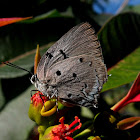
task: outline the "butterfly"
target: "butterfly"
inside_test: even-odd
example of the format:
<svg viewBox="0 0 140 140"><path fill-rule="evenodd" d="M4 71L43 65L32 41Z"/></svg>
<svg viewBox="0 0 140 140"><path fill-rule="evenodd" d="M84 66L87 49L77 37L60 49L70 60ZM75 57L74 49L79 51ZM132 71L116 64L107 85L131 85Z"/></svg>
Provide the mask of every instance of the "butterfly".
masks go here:
<svg viewBox="0 0 140 140"><path fill-rule="evenodd" d="M62 103L66 104L89 107L97 107L98 105L99 92L100 92L102 88L104 83L106 82L108 78L106 65L104 63L101 47L100 43L99 43L97 35L95 35L95 31L89 23L85 22L78 25L69 30L66 34L61 37L55 44L50 47L42 57L38 65L37 69L37 73L31 77L31 83L33 83L37 89L50 99L55 98Z"/></svg>

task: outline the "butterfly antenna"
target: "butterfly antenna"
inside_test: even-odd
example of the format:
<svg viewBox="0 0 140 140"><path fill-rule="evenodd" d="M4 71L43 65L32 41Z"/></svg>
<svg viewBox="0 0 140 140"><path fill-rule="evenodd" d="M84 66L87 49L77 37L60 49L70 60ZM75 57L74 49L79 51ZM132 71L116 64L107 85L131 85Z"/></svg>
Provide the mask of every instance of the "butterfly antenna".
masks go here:
<svg viewBox="0 0 140 140"><path fill-rule="evenodd" d="M33 73L25 69L14 64L9 62L10 61L5 61L7 62L2 62L2 63L7 65L8 66L9 66L19 69L23 70L31 74L32 76L33 74Z"/></svg>

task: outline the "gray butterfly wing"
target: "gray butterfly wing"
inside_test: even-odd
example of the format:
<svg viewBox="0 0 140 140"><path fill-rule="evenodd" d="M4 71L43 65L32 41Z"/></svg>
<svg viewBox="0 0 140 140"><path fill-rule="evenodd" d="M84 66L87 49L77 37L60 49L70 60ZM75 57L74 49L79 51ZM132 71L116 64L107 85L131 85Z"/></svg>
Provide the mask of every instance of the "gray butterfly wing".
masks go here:
<svg viewBox="0 0 140 140"><path fill-rule="evenodd" d="M100 84L98 75L96 69L95 65L95 61L96 61L93 56L83 54L85 55L81 55L69 58L58 62L48 69L48 70L45 76L45 81L48 81L49 79L49 85L53 87L57 90L58 98L60 100L66 101L66 102L81 106L85 106L87 107L91 106L95 106L97 105L97 101L98 93L102 89L102 85Z"/></svg>
<svg viewBox="0 0 140 140"><path fill-rule="evenodd" d="M94 30L89 23L83 23L74 27L58 40L54 45L50 47L47 51L42 57L39 63L37 70L37 75L38 79L43 80L45 76L48 69L56 63L65 59L76 56L84 54L89 55L91 55L97 60L93 62L96 68L97 74L100 80L101 85L105 82L107 81L107 77L106 66L104 65L102 53L101 49L100 44ZM101 63L101 67L100 65Z"/></svg>

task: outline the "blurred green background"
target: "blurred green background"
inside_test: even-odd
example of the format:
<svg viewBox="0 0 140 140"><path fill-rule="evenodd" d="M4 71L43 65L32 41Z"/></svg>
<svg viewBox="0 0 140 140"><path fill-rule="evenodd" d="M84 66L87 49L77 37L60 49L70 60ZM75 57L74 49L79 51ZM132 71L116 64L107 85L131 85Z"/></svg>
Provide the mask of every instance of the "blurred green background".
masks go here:
<svg viewBox="0 0 140 140"><path fill-rule="evenodd" d="M109 70L108 74L112 74L108 81L104 86L100 97L107 103L108 107L110 107L119 101L123 97L126 95L133 82L140 70L140 5L130 5L128 1L124 1L114 10L112 5L108 5L104 8L98 1L92 0L36 0L32 1L24 0L19 1L15 0L14 1L6 0L0 2L0 18L13 17L26 17L33 16L33 18L6 26L0 28L0 62L9 61L33 72L34 58L36 46L39 44L41 48L41 54L43 54L47 49L49 47L71 28L76 25L82 22L89 22L94 28L99 37L103 52L105 62ZM12 139L17 140L25 140L30 139L30 133L35 125L28 117L28 110L30 102L30 90L35 88L31 84L29 79L30 75L26 72L2 65L0 65L0 108L1 112L0 117L0 139L4 140L8 140ZM132 103L119 112L123 116L140 116L140 103ZM93 118L93 113L89 109L81 108L81 117L88 119ZM109 4L110 0L103 0L104 3ZM109 7L112 11L108 11Z"/></svg>

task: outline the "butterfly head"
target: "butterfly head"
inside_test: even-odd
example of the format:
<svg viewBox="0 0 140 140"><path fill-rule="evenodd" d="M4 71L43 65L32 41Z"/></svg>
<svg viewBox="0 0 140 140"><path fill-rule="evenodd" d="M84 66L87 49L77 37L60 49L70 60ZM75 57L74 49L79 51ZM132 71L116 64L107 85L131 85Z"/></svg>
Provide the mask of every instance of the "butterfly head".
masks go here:
<svg viewBox="0 0 140 140"><path fill-rule="evenodd" d="M50 83L51 81L49 77L48 80L46 80L40 81L37 77L37 75L32 75L31 79L30 80L32 84L34 84L37 89L50 99L51 98L57 98L57 91L54 85L53 87ZM46 81L48 82L45 82Z"/></svg>

